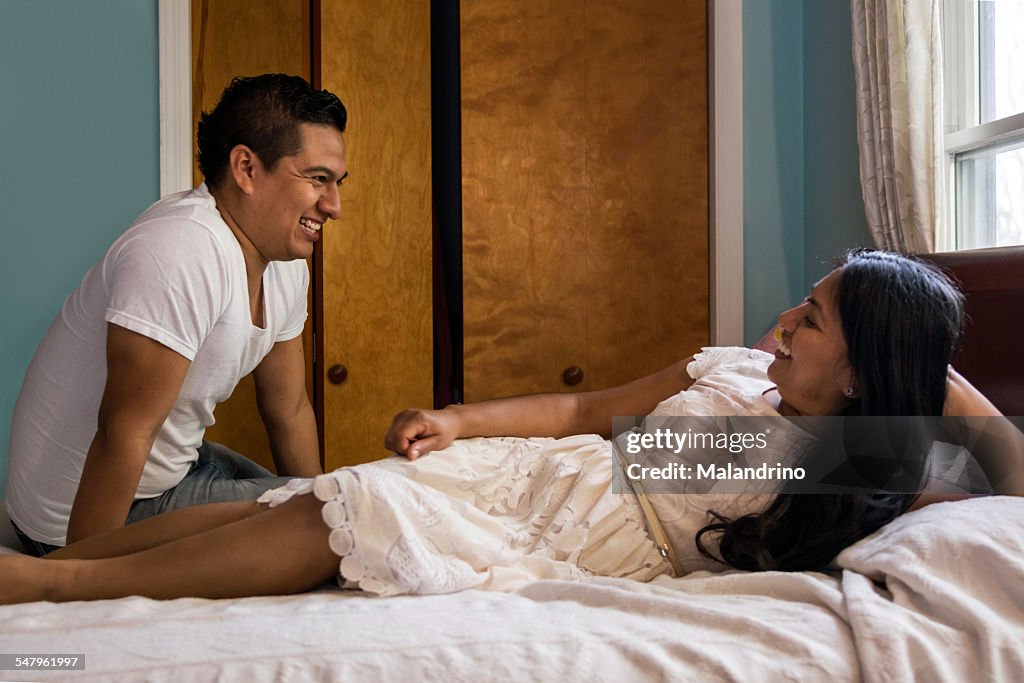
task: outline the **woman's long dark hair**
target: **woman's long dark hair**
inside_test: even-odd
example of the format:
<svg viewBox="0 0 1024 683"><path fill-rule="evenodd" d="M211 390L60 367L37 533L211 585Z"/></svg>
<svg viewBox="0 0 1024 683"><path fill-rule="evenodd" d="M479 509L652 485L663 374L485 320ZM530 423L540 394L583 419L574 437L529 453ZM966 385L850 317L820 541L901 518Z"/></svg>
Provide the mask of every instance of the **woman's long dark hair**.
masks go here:
<svg viewBox="0 0 1024 683"><path fill-rule="evenodd" d="M948 364L958 347L964 323L963 296L945 275L921 261L888 252L860 250L849 253L842 262L836 295L849 361L855 375L858 395L843 414L851 416L937 416L943 414ZM881 492L860 494L780 494L765 511L732 520L712 512L714 521L697 532L696 542L701 554L743 570L822 570L844 548L888 523L908 509L918 494ZM708 533L719 533L719 557L706 547L702 539Z"/></svg>

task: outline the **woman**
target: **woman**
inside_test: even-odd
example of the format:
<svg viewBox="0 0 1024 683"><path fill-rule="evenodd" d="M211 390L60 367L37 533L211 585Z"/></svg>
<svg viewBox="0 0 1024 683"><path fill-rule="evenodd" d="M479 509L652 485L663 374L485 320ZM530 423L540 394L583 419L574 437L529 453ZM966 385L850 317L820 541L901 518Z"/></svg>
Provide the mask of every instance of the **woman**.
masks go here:
<svg viewBox="0 0 1024 683"><path fill-rule="evenodd" d="M745 349L710 349L650 376L616 388L582 394L536 395L398 414L386 438L386 446L407 457L338 470L312 480L296 480L254 502L211 505L177 511L77 543L43 558L0 558L0 602L113 598L133 594L155 597L231 597L304 592L339 574L344 582L378 594L449 592L466 588L510 589L529 579L606 575L646 580L673 569L645 533L645 515L635 496L611 494L613 460L608 437L614 415L940 415L946 409L957 414L999 415L996 409L948 366L959 339L963 319L961 295L943 275L913 260L882 252L856 252L814 287L809 298L779 316L779 349L774 356ZM666 528L682 571L730 565L746 569L821 569L837 552L911 508L915 495L763 495L653 496L654 524ZM498 434L550 438L475 438Z"/></svg>

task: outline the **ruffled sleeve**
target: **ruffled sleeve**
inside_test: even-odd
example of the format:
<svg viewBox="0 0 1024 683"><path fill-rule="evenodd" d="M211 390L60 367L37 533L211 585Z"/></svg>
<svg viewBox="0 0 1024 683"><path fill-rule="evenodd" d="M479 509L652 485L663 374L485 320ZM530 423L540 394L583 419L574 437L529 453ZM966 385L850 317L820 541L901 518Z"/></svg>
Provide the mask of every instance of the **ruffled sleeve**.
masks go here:
<svg viewBox="0 0 1024 683"><path fill-rule="evenodd" d="M726 366L739 363L748 366L752 361L757 365L765 365L771 362L772 356L762 351L741 347L704 347L687 366L687 371L691 378L698 380Z"/></svg>

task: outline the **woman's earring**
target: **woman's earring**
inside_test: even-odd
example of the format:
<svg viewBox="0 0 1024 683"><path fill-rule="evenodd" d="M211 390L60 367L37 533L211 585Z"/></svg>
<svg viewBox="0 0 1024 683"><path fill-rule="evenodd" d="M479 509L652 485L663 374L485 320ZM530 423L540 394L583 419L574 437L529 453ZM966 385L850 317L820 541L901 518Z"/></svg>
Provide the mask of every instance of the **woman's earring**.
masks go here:
<svg viewBox="0 0 1024 683"><path fill-rule="evenodd" d="M852 386L848 386L844 392L846 396L847 397L853 399L856 395L856 391L854 387Z"/></svg>

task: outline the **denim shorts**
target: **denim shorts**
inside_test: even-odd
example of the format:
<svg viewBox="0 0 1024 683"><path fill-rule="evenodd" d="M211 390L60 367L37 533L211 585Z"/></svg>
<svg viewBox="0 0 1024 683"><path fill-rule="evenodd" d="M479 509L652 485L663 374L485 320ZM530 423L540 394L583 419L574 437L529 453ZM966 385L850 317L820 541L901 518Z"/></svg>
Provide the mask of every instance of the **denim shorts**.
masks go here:
<svg viewBox="0 0 1024 683"><path fill-rule="evenodd" d="M162 513L201 504L254 500L267 490L282 486L294 477L277 477L258 464L225 446L212 442L204 441L198 449L198 457L182 481L159 496L134 501L127 516L126 524L131 524ZM60 547L32 540L15 526L15 530L27 552L40 557Z"/></svg>

